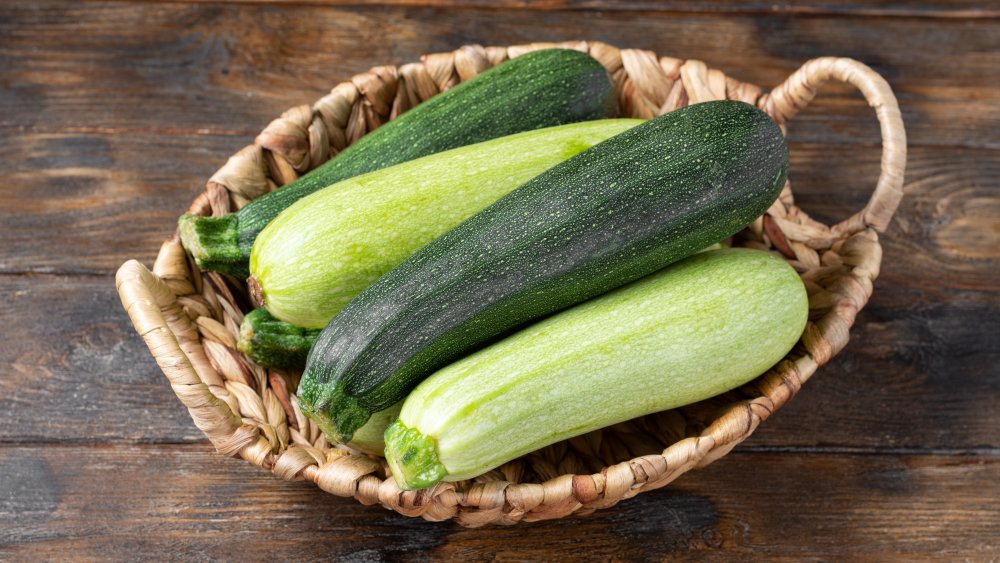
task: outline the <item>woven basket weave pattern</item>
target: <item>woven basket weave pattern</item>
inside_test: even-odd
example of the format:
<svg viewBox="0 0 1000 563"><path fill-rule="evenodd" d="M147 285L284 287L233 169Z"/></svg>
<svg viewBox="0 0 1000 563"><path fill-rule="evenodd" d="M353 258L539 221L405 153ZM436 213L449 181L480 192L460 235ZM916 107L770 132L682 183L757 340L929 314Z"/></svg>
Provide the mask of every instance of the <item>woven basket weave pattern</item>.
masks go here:
<svg viewBox="0 0 1000 563"><path fill-rule="evenodd" d="M466 526L539 520L588 513L650 489L662 487L686 471L721 458L796 394L803 382L847 344L849 327L870 296L882 258L876 231L884 231L899 202L906 156L905 134L896 101L886 82L869 68L851 59L827 58L811 60L770 93L731 78L697 60L681 60L589 41L504 47L465 46L453 52L424 56L420 63L376 67L341 84L311 106L296 106L268 125L251 145L239 151L208 181L205 192L192 203L190 213L220 215L234 211L258 196L294 181L370 131L430 97L493 66L534 49L558 46L586 51L607 68L615 85L622 115L648 119L688 104L725 98L746 101L768 112L782 127L812 100L821 84L833 79L856 86L876 112L883 136L882 171L871 200L862 211L832 227L816 222L795 206L789 183L769 211L735 239L733 244L777 252L801 273L810 297L810 320L796 349L770 371L738 390L689 406L644 417L546 447L477 478L418 491L401 491L387 472L384 460L328 444L319 429L301 414L293 394L300 374L261 369L236 350L240 323L250 304L242 280L198 270L175 237L163 244L152 271L132 260L118 271L117 286L127 312L192 419L222 454L239 456L286 479L310 479L325 491L432 520L455 519Z"/></svg>

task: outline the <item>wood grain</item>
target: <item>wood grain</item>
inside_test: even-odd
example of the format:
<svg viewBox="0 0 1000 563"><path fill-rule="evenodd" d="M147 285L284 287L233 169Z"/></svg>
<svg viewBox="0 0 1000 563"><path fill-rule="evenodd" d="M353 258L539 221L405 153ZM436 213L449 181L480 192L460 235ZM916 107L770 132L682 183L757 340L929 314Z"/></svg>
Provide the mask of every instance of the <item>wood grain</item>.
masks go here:
<svg viewBox="0 0 1000 563"><path fill-rule="evenodd" d="M809 58L826 55L851 56L873 66L887 78L900 98L911 144L1000 147L1000 58L993 19L879 18L689 13L498 10L392 6L354 6L100 3L44 2L6 5L0 11L0 55L9 66L0 78L0 128L21 132L207 133L251 135L290 106L314 101L336 83L377 64L412 62L422 53L446 51L471 42L505 45L538 41L588 38L683 58L698 58L737 77L771 88ZM796 121L796 136L800 141L829 143L878 142L878 129L868 108L844 88L834 88Z"/></svg>
<svg viewBox="0 0 1000 563"><path fill-rule="evenodd" d="M987 18L1000 16L1000 11L975 0L945 0L914 2L886 2L866 0L847 0L836 2L821 0L808 0L797 2L768 2L729 0L674 0L668 1L642 0L179 0L191 3L278 4L338 6L383 6L492 9L497 10L532 10L549 11L560 10L587 11L674 12L690 12L724 14L836 15L843 14L855 16L886 17L970 18ZM151 0L174 3L178 0Z"/></svg>
<svg viewBox="0 0 1000 563"><path fill-rule="evenodd" d="M924 456L780 455L735 453L705 469L687 474L666 490L647 493L594 515L508 528L462 529L451 523L426 523L322 493L311 484L280 481L240 460L225 459L199 446L166 447L6 447L0 450L0 556L58 559L71 552L76 558L128 560L141 553L183 560L335 559L357 561L449 559L454 560L589 560L752 556L770 558L872 559L926 558L987 560L1000 556L1000 499L982 495L1000 479L1000 459Z"/></svg>
<svg viewBox="0 0 1000 563"><path fill-rule="evenodd" d="M116 442L202 442L205 437L194 425L128 320L116 293L112 276L71 276L29 275L25 276L0 276L0 328L3 344L0 348L0 442L40 443L73 442L93 443Z"/></svg>
<svg viewBox="0 0 1000 563"><path fill-rule="evenodd" d="M163 241L173 235L177 219L204 188L206 179L233 153L248 141L232 136L75 133L47 134L18 134L0 131L0 160L9 163L0 197L0 240L6 249L0 256L0 272L112 274L121 263L133 257L150 265Z"/></svg>

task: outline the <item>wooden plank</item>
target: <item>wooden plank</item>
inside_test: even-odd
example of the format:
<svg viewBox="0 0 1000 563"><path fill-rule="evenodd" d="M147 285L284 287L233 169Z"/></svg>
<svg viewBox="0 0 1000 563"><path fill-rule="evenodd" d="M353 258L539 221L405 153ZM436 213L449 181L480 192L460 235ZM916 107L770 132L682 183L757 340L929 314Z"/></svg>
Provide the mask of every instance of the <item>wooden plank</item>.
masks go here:
<svg viewBox="0 0 1000 563"><path fill-rule="evenodd" d="M111 276L70 276L29 275L25 276L0 276L0 331L3 343L0 347L0 442L95 442L118 441L200 442L205 439L175 396L122 309Z"/></svg>
<svg viewBox="0 0 1000 563"><path fill-rule="evenodd" d="M45 2L4 6L0 15L0 55L9 65L0 83L0 128L16 131L204 132L249 134L256 131L289 106L313 101L338 82L374 65L414 61L421 53L446 51L471 42L503 45L536 41L590 38L682 58L699 58L737 78L772 87L809 58L833 54L858 58L882 72L898 92L912 144L1000 147L1000 72L993 19L813 17L703 13L536 11L392 6L352 6L193 4L156 4ZM795 123L796 138L808 142L876 142L879 136L869 108L844 89L833 88Z"/></svg>
<svg viewBox="0 0 1000 563"><path fill-rule="evenodd" d="M744 447L762 449L895 451L900 450L965 452L1000 447L1000 413L995 404L1000 392L1000 350L1000 309L996 291L950 288L944 300L934 291L896 282L882 284L857 324L847 349L813 377L792 402L762 425ZM31 276L0 276L0 326L6 327L0 353L0 442L33 444L39 442L119 443L124 442L192 442L202 440L122 310L110 276Z"/></svg>
<svg viewBox="0 0 1000 563"><path fill-rule="evenodd" d="M729 0L704 1L700 0L643 1L639 0L180 0L191 3L276 4L338 6L381 6L459 8L554 11L558 10L656 12L672 13L681 12L792 15L861 15L871 17L983 18L998 17L1000 11L979 0L940 0L929 2L886 2L866 0L850 0L834 2L823 0L808 0L796 2L769 2ZM146 0L150 1L174 2L178 0Z"/></svg>
<svg viewBox="0 0 1000 563"><path fill-rule="evenodd" d="M151 265L161 243L173 234L177 219L204 188L207 178L249 139L234 136L70 133L54 134L18 134L0 131L0 157L7 165L4 190L0 190L0 240L5 249L0 256L0 272L81 273L109 274L130 257Z"/></svg>
<svg viewBox="0 0 1000 563"><path fill-rule="evenodd" d="M167 447L5 447L0 454L0 557L62 559L69 553L80 559L131 560L138 553L153 559L199 559L256 560L262 557L362 561L401 560L646 560L665 557L742 557L894 560L924 558L988 560L1000 556L1000 498L995 484L1000 477L1000 459L994 457L773 455L735 453L704 469L686 475L664 490L649 492L591 516L504 528L463 529L451 523L427 523L325 494L309 483L280 481L241 460L225 459L200 446Z"/></svg>

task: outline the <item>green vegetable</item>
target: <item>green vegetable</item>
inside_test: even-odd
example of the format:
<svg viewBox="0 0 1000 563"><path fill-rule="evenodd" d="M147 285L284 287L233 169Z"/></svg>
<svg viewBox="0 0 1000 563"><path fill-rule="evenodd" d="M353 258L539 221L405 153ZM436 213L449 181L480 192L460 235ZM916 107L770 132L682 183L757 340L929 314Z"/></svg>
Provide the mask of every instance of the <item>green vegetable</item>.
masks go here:
<svg viewBox="0 0 1000 563"><path fill-rule="evenodd" d="M265 306L274 317L306 328L320 328L366 287L421 247L547 169L612 136L642 123L640 119L590 121L526 132L446 151L343 181L304 198L289 207L261 232L254 245L250 262L252 276L247 282L256 305Z"/></svg>
<svg viewBox="0 0 1000 563"><path fill-rule="evenodd" d="M303 370L308 354L319 334L320 329L307 329L281 321L273 317L266 309L258 308L245 315L240 330L239 350L262 367Z"/></svg>
<svg viewBox="0 0 1000 563"><path fill-rule="evenodd" d="M287 186L258 198L234 214L214 218L184 215L179 222L182 243L201 268L247 277L247 265L253 242L264 227L282 211L301 198L338 181L438 152L523 131L562 124L615 116L613 86L604 68L587 54L565 49L550 49L529 53L502 64L426 101L360 139L322 166Z"/></svg>
<svg viewBox="0 0 1000 563"><path fill-rule="evenodd" d="M398 401L428 374L511 329L640 278L735 233L768 209L784 185L788 153L780 129L766 114L743 102L721 101L688 106L628 130L547 171L413 254L355 298L322 332L311 353L299 390L301 406L336 432L330 439L347 440L370 414Z"/></svg>
<svg viewBox="0 0 1000 563"><path fill-rule="evenodd" d="M438 371L418 386L406 399L398 421L386 430L386 456L396 480L403 489L430 487L441 479L451 481L470 478L546 445L622 421L702 400L742 385L778 363L800 338L806 324L808 303L805 288L795 271L784 260L757 250L729 249L700 253L648 277L560 313Z"/></svg>

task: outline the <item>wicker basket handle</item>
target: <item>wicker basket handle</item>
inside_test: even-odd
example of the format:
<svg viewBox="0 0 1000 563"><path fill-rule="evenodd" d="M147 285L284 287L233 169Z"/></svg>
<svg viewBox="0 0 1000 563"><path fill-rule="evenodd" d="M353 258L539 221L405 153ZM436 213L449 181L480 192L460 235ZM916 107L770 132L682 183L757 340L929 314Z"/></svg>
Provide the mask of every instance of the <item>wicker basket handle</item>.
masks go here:
<svg viewBox="0 0 1000 563"><path fill-rule="evenodd" d="M226 403L214 395L198 372L190 357L200 352L200 346L197 342L197 329L178 303L175 294L163 280L136 260L129 260L120 267L116 275L116 286L123 305L137 332L141 335L159 366L170 382L172 389L189 411L197 427L206 434L220 452L232 455L257 436L249 436L241 420Z"/></svg>
<svg viewBox="0 0 1000 563"><path fill-rule="evenodd" d="M902 188L907 155L906 134L897 101L890 87L882 77L868 66L850 58L823 57L808 61L780 85L761 98L759 106L782 125L807 106L815 96L819 87L828 80L836 80L856 87L875 111L880 124L882 143L881 172L875 189L865 208L832 228L834 232L849 235L870 227L880 232L886 229L903 195Z"/></svg>

